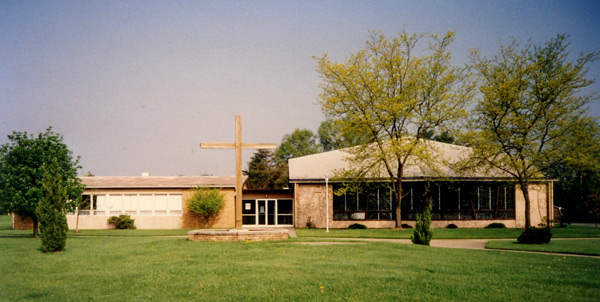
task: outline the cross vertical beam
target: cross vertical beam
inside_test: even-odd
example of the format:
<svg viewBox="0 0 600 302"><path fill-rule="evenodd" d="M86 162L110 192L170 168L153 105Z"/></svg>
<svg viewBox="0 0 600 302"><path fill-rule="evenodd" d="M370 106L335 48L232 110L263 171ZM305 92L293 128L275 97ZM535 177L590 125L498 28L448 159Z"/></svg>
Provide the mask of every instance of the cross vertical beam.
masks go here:
<svg viewBox="0 0 600 302"><path fill-rule="evenodd" d="M214 149L235 149L236 157L236 186L235 209L235 225L236 229L242 229L242 185L243 187L242 178L242 149L275 149L277 144L257 143L242 143L242 134L241 115L236 115L235 120L235 143L201 143L199 148Z"/></svg>
<svg viewBox="0 0 600 302"><path fill-rule="evenodd" d="M241 115L235 115L235 142L236 164L236 185L235 218L235 223L236 229L242 229L242 185L243 187L242 180L242 136L241 119Z"/></svg>

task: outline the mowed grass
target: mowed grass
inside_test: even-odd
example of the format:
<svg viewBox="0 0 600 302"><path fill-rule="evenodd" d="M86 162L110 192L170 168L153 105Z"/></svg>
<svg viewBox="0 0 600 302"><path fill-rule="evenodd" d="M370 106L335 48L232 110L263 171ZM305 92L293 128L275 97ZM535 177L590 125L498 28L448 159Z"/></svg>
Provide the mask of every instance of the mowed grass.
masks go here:
<svg viewBox="0 0 600 302"><path fill-rule="evenodd" d="M600 256L600 239L553 239L549 244L520 244L516 241L498 240L494 240L490 241L486 244L486 248L497 249L546 252L555 253L577 254L590 255L595 255Z"/></svg>
<svg viewBox="0 0 600 302"><path fill-rule="evenodd" d="M39 251L40 240L28 238L0 238L0 293L0 301L129 301L133 300L184 301L394 301L402 300L427 301L539 301L543 300L564 301L596 301L600 295L600 260L584 258L437 248L389 243L377 243L338 245L303 245L290 242L228 243L214 243L192 242L182 238L122 237L69 237L65 252L45 254Z"/></svg>
<svg viewBox="0 0 600 302"><path fill-rule="evenodd" d="M328 232L324 229L296 229L296 232L299 237L327 237L350 238L377 238L400 239L408 239L413 235L414 229L332 229ZM472 228L456 229L443 229L433 229L433 239L505 239L516 238L524 231L521 229L510 228L500 229L487 229L483 228L479 229ZM584 226L570 226L563 228L552 228L553 238L587 238L600 237L600 228Z"/></svg>

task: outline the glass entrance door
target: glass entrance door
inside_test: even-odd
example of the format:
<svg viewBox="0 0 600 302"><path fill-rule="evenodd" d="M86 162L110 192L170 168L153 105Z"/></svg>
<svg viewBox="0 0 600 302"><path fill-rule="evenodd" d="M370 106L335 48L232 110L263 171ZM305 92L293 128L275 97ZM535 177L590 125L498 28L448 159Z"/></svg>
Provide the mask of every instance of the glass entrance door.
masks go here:
<svg viewBox="0 0 600 302"><path fill-rule="evenodd" d="M293 222L293 201L290 199L260 199L258 200L244 200L242 212L243 225L254 226L292 226Z"/></svg>

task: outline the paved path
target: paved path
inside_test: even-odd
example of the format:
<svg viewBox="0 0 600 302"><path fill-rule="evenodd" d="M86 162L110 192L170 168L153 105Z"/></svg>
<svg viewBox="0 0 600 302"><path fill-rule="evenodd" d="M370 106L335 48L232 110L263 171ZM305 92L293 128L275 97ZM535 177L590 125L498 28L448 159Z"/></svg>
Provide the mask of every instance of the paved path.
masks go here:
<svg viewBox="0 0 600 302"><path fill-rule="evenodd" d="M431 242L431 246L436 247L452 248L471 249L485 249L485 245L489 239L432 239ZM342 238L322 237L318 237L318 239L326 240L345 241L356 241L379 242L386 242L408 244L412 243L410 239L392 239L370 238Z"/></svg>
<svg viewBox="0 0 600 302"><path fill-rule="evenodd" d="M466 249L470 249L494 251L508 252L537 254L561 256L593 258L600 259L600 256L576 254L553 253L547 252L528 251L518 250L490 249L485 248L486 243L490 240L515 240L513 239L431 239L431 247ZM305 242L306 244L321 245L327 244L326 241L334 241L333 244L340 244L340 242L334 242L337 241L366 242L387 242L405 244L412 244L411 239L391 239L369 238L342 238L320 237L313 237L313 238L325 240L322 242ZM552 239L555 240L563 240L562 238Z"/></svg>

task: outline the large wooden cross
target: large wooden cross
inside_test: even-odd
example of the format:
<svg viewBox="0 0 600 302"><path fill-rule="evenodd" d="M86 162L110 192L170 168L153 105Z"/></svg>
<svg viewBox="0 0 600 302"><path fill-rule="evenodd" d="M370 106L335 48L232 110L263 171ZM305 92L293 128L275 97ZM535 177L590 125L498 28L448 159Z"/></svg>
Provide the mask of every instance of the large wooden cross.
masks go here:
<svg viewBox="0 0 600 302"><path fill-rule="evenodd" d="M242 149L275 149L277 144L259 143L242 143L242 136L241 115L235 115L235 143L201 143L199 148L214 149L235 149L236 153L236 189L235 212L235 225L236 229L242 229L242 154Z"/></svg>

